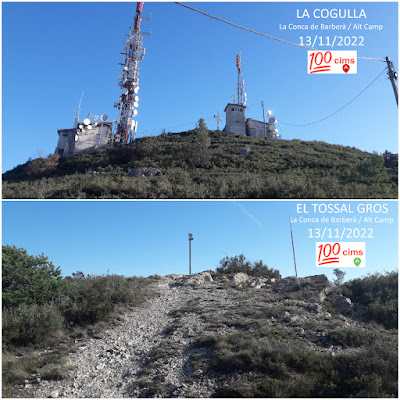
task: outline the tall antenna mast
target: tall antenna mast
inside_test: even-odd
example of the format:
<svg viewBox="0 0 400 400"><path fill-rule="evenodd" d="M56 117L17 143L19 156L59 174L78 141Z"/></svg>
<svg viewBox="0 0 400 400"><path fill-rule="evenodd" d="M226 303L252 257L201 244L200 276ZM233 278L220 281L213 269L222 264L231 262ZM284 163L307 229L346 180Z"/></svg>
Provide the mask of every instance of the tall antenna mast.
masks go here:
<svg viewBox="0 0 400 400"><path fill-rule="evenodd" d="M242 78L241 65L241 56L240 54L236 56L236 64L238 71L237 95L237 104L242 105L246 105L246 100L247 95L244 91L244 82Z"/></svg>
<svg viewBox="0 0 400 400"><path fill-rule="evenodd" d="M294 241L293 236L291 220L291 218L289 215L290 225L290 230L291 234L292 246L293 253L294 263L296 278L298 277L297 272L296 260L295 255Z"/></svg>
<svg viewBox="0 0 400 400"><path fill-rule="evenodd" d="M138 123L135 119L137 112L139 98L137 94L139 90L139 62L144 58L145 52L145 48L143 48L143 33L140 29L140 25L143 17L141 16L144 2L137 2L136 14L133 27L125 43L125 51L121 54L125 55L125 61L122 65L123 69L119 84L121 91L120 101L114 104L120 111L115 137L115 142L125 144L132 140L137 130Z"/></svg>
<svg viewBox="0 0 400 400"><path fill-rule="evenodd" d="M80 98L80 99L78 108L74 123L73 129L74 127L74 129L78 127L79 119L80 110L82 98L83 98L84 91L83 90Z"/></svg>

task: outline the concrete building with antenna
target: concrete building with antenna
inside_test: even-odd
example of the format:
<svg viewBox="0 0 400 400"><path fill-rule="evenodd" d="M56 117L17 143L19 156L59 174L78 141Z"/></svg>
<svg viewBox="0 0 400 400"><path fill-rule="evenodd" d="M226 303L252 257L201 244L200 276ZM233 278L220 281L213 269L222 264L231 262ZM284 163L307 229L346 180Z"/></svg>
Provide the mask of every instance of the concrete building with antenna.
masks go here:
<svg viewBox="0 0 400 400"><path fill-rule="evenodd" d="M247 95L244 91L244 82L242 78L241 67L241 55L236 55L236 66L238 70L237 97L237 103L236 100L236 96L233 96L233 103L228 103L224 110L226 114L226 125L222 132L228 135L238 135L256 137L267 139L268 138L279 138L278 130L275 125L277 121L270 111L268 111L268 122L266 122L264 117L264 121L260 121L250 118L246 118L245 112L247 100ZM264 116L264 105L262 101L263 115Z"/></svg>

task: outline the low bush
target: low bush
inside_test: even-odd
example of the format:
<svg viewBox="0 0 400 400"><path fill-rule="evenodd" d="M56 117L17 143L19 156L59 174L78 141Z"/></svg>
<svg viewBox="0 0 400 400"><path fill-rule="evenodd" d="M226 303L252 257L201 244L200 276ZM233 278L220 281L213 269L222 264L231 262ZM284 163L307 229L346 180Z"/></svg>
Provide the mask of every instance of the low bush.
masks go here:
<svg viewBox="0 0 400 400"><path fill-rule="evenodd" d="M227 256L220 260L219 265L216 270L219 274L230 274L242 272L247 274L251 276L267 278L276 278L280 279L280 275L279 271L271 268L263 264L262 260L256 261L254 262L247 260L245 256L242 253L241 255L230 257Z"/></svg>
<svg viewBox="0 0 400 400"><path fill-rule="evenodd" d="M374 321L384 326L389 329L398 329L398 271L393 271L382 274L376 273L363 278L359 278L349 281L344 284L344 289L346 294L351 300L364 306L364 315L367 320Z"/></svg>
<svg viewBox="0 0 400 400"><path fill-rule="evenodd" d="M52 304L21 304L16 307L7 308L3 309L2 318L3 340L3 345L15 345L19 346L38 345L47 345L60 335L64 327L64 319L56 305Z"/></svg>

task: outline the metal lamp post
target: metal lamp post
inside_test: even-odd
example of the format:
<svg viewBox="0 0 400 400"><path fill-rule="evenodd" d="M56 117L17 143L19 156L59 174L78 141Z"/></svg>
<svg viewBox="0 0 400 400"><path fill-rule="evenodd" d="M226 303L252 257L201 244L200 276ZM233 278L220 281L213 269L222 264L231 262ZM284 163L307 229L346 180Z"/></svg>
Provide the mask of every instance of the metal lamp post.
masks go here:
<svg viewBox="0 0 400 400"><path fill-rule="evenodd" d="M189 275L191 275L191 242L193 239L193 235L194 234L190 233L187 235L189 236L188 241L189 239Z"/></svg>

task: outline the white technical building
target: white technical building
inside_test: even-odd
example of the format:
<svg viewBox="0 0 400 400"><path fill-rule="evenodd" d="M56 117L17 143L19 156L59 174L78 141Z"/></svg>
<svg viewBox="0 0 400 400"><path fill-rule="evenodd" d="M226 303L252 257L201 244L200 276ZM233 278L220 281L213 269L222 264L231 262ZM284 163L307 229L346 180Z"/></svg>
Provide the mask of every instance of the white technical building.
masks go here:
<svg viewBox="0 0 400 400"><path fill-rule="evenodd" d="M223 132L229 135L246 135L246 121L245 112L246 106L244 105L228 103L224 110L226 114L226 125Z"/></svg>
<svg viewBox="0 0 400 400"><path fill-rule="evenodd" d="M109 146L111 144L112 122L95 122L97 123L87 125L81 124L76 128L68 129L58 129L59 139L55 153L63 157L67 157L78 154L85 153L97 150L101 148Z"/></svg>
<svg viewBox="0 0 400 400"><path fill-rule="evenodd" d="M270 138L279 138L278 130L275 125L277 121L270 110L268 113L268 122L259 121L251 118L246 118L245 114L247 99L247 95L244 91L244 81L242 80L241 69L241 55L236 55L236 64L238 71L237 96L237 104L235 101L235 96L233 96L234 103L228 103L224 110L226 114L226 125L222 132L228 135L239 135L263 138L265 139Z"/></svg>

